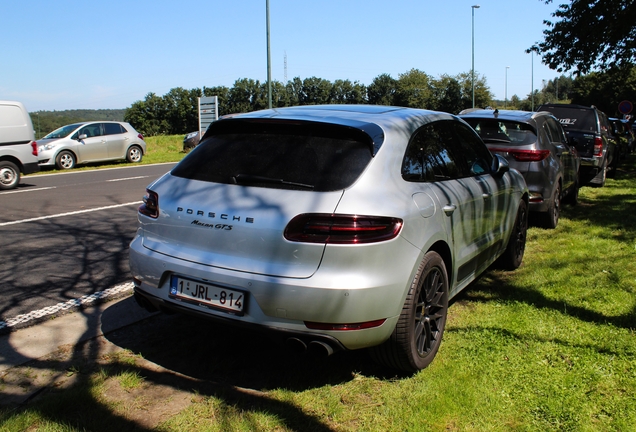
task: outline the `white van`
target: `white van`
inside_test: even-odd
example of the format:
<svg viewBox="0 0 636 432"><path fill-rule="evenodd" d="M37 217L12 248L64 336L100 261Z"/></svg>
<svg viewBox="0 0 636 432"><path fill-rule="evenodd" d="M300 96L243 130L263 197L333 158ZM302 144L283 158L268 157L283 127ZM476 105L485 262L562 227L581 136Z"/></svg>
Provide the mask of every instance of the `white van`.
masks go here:
<svg viewBox="0 0 636 432"><path fill-rule="evenodd" d="M0 101L0 190L16 188L20 180L20 174L29 174L39 170L37 154L37 144L35 140L33 125L29 115L22 103L13 101Z"/></svg>

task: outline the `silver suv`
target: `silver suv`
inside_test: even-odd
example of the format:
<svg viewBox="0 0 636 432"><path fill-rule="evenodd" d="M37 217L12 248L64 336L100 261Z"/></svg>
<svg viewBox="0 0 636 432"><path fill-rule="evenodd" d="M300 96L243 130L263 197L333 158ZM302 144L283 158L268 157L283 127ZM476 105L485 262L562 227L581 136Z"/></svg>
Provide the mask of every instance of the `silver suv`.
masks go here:
<svg viewBox="0 0 636 432"><path fill-rule="evenodd" d="M139 228L130 246L130 264L137 301L146 308L194 314L225 323L272 331L293 348L328 353L372 347L373 356L384 365L413 372L429 365L441 343L447 315L448 301L498 259L509 270L521 265L526 239L528 193L523 177L500 156L493 156L470 126L451 114L395 107L335 105L282 108L239 115L212 123L199 144L171 171L150 185L139 212Z"/></svg>
<svg viewBox="0 0 636 432"><path fill-rule="evenodd" d="M561 125L553 115L548 112L531 112L511 110L493 110L469 109L460 113L460 117L474 128L492 152L506 157L511 167L522 173L530 192L530 211L539 213L546 228L555 228L558 223L562 201L574 204L578 202L580 158L576 149L568 144L568 139Z"/></svg>

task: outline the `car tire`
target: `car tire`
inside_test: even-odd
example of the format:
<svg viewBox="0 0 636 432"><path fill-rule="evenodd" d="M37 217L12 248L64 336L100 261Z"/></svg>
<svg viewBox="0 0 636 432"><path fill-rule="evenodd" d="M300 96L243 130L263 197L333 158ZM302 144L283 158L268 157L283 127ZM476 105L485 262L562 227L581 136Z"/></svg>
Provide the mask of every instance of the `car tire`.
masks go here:
<svg viewBox="0 0 636 432"><path fill-rule="evenodd" d="M62 170L66 170L74 168L76 163L76 159L74 155L68 151L61 151L56 157L55 162L58 169Z"/></svg>
<svg viewBox="0 0 636 432"><path fill-rule="evenodd" d="M375 361L388 367L412 373L427 367L433 360L436 355L441 343L447 317L449 284L445 263L438 253L431 251L426 254L420 264L410 287L398 321L392 334L388 340L381 345L371 348L371 354Z"/></svg>
<svg viewBox="0 0 636 432"><path fill-rule="evenodd" d="M557 184L552 198L548 207L547 211L544 216L544 226L549 229L554 229L558 224L560 214L561 204L561 188L559 184Z"/></svg>
<svg viewBox="0 0 636 432"><path fill-rule="evenodd" d="M0 190L7 190L11 189L16 188L20 181L20 171L18 167L12 162L8 161L0 161Z"/></svg>
<svg viewBox="0 0 636 432"><path fill-rule="evenodd" d="M518 209L513 228L509 238L508 243L504 252L500 257L498 261L499 267L508 270L515 270L521 265L523 258L527 236L528 216L527 203L521 199Z"/></svg>
<svg viewBox="0 0 636 432"><path fill-rule="evenodd" d="M127 150L126 159L129 163L140 163L143 157L143 152L141 148L135 145L136 146L132 146Z"/></svg>

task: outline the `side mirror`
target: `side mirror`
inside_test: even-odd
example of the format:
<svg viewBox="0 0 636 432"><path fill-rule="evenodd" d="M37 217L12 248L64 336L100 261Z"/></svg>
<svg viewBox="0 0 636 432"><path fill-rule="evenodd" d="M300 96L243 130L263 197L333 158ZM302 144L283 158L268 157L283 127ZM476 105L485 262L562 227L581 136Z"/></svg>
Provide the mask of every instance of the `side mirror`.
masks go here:
<svg viewBox="0 0 636 432"><path fill-rule="evenodd" d="M83 140L87 138L87 134L81 134L83 135L79 135L78 140Z"/></svg>
<svg viewBox="0 0 636 432"><path fill-rule="evenodd" d="M492 172L494 175L501 176L510 170L509 165L507 160L502 156L498 154L495 154L493 159L492 166Z"/></svg>

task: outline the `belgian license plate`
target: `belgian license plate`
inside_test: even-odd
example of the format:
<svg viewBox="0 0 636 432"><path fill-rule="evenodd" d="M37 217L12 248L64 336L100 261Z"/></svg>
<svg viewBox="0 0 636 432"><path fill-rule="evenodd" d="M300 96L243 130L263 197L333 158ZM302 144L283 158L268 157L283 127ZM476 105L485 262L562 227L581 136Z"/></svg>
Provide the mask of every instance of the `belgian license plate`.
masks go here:
<svg viewBox="0 0 636 432"><path fill-rule="evenodd" d="M213 307L241 313L243 312L245 296L243 292L187 279L176 276L171 276L170 297Z"/></svg>

